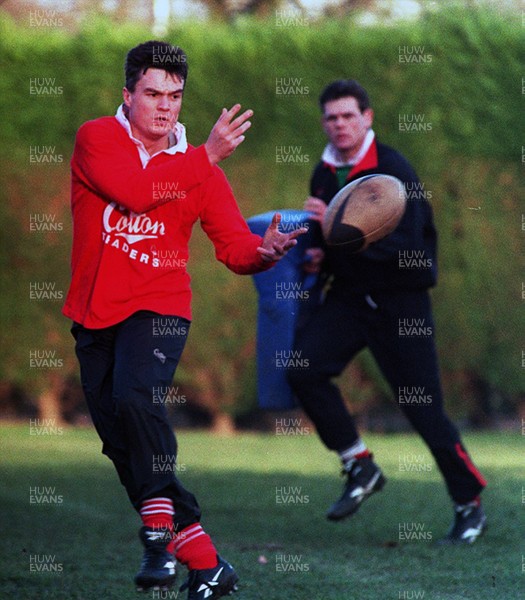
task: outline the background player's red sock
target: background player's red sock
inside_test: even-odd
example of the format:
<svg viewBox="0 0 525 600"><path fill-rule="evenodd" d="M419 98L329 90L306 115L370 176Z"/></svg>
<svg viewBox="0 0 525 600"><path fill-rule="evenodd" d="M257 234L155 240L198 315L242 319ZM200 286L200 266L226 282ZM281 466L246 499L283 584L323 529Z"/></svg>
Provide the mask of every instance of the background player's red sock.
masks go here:
<svg viewBox="0 0 525 600"><path fill-rule="evenodd" d="M173 533L173 518L174 512L173 503L170 498L162 497L147 499L142 504L140 511L142 521L144 526L156 529L161 529ZM175 541L173 538L165 549L169 552L174 553Z"/></svg>
<svg viewBox="0 0 525 600"><path fill-rule="evenodd" d="M349 470L355 460L366 457L372 455L362 440L358 439L356 443L352 446L342 451L338 452L342 462L345 470Z"/></svg>
<svg viewBox="0 0 525 600"><path fill-rule="evenodd" d="M217 556L217 551L209 535L204 531L199 523L194 523L178 533L175 539L175 555L177 560L181 563L187 566L189 570L200 569L208 569L213 568L218 565Z"/></svg>

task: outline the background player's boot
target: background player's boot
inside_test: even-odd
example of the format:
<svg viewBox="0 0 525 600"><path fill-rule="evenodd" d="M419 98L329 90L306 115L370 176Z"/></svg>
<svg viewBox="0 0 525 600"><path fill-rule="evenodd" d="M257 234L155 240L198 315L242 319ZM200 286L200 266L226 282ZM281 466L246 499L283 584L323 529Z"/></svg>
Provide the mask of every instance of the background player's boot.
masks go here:
<svg viewBox="0 0 525 600"><path fill-rule="evenodd" d="M202 569L190 570L188 578L180 588L180 592L188 588L188 600L215 600L225 595L230 594L237 590L238 577L233 568L228 562L217 556L218 563L216 567L208 569Z"/></svg>
<svg viewBox="0 0 525 600"><path fill-rule="evenodd" d="M486 523L487 519L480 502L478 500L463 505L455 504L455 519L448 533L445 537L438 541L438 544L472 544L485 531L487 527Z"/></svg>
<svg viewBox="0 0 525 600"><path fill-rule="evenodd" d="M345 485L343 493L339 500L332 505L326 514L328 520L340 520L353 514L357 511L362 502L375 492L381 490L386 482L381 470L372 460L372 454L365 457L357 459L352 462L349 470L345 469L342 473L347 475L347 481Z"/></svg>
<svg viewBox="0 0 525 600"><path fill-rule="evenodd" d="M145 591L151 589L159 589L166 590L174 583L176 575L175 562L174 556L165 549L171 540L172 534L169 530L159 529L144 526L140 529L139 536L145 548L140 570L135 579L136 586L138 591Z"/></svg>

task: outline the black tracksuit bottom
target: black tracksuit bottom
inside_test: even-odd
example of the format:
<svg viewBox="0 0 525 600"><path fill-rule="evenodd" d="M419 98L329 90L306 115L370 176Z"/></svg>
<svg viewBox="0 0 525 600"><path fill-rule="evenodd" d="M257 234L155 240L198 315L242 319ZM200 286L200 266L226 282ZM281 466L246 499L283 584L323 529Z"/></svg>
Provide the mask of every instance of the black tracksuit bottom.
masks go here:
<svg viewBox="0 0 525 600"><path fill-rule="evenodd" d="M458 431L444 411L438 364L433 334L434 327L430 298L426 291L381 292L367 296L350 294L335 290L329 292L325 301L307 322L298 329L295 342L295 357L299 356L308 367L299 369L290 368L288 372L289 381L305 411L314 423L323 442L331 450L342 451L352 446L359 438L354 422L345 405L339 389L330 379L340 374L353 357L363 348L368 347L395 395L400 407L414 428L428 445L444 478L450 495L455 502L465 503L474 499L487 483L473 464L461 442Z"/></svg>
<svg viewBox="0 0 525 600"><path fill-rule="evenodd" d="M177 443L168 419L166 408L166 398L173 399L171 393L173 377L187 338L190 322L180 317L164 316L148 311L139 311L120 323L104 329L88 329L77 323L73 324L72 333L76 341L75 349L80 364L82 385L93 422L103 444L102 452L111 459L134 507L139 510L143 501L149 498L163 496L172 498L175 510L174 523L176 532L199 520L200 510L195 497L184 488L176 476Z"/></svg>

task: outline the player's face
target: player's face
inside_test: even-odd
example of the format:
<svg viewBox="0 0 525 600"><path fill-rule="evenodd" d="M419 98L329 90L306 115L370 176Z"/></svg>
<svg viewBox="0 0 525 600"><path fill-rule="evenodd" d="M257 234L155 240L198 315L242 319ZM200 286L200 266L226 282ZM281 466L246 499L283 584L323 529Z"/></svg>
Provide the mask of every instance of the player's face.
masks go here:
<svg viewBox="0 0 525 600"><path fill-rule="evenodd" d="M371 127L373 119L373 111L369 108L361 112L359 108L358 101L353 97L345 97L339 99L326 102L322 119L323 127L328 139L344 158L350 158L359 151L368 130Z"/></svg>
<svg viewBox="0 0 525 600"><path fill-rule="evenodd" d="M144 143L146 147L154 143L162 142L167 137L177 122L181 108L183 94L184 82L176 76L161 69L149 68L137 83L134 91L130 92L125 87L123 93L124 103L128 109L128 118L132 129L133 135Z"/></svg>

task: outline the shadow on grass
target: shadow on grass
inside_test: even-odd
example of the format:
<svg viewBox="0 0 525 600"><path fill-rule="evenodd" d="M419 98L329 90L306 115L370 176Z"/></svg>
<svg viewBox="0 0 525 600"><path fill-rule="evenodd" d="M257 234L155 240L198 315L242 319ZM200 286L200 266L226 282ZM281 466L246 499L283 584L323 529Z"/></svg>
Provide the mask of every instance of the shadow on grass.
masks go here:
<svg viewBox="0 0 525 600"><path fill-rule="evenodd" d="M216 472L193 468L181 476L184 483L199 498L203 511L203 524L217 541L219 551L235 564L243 581L243 600L308 598L328 600L400 598L399 593L423 591L426 599L495 598L516 600L520 583L522 543L520 529L515 525L521 517L515 494L521 483L500 471L484 469L492 484L485 497L491 526L486 536L471 548L437 548L433 542L446 532L453 515L442 482L427 480L424 473L416 480L403 479L393 472L384 490L371 498L354 517L338 524L326 521L324 511L341 492L343 480L333 475L299 475L295 473L255 473L244 470ZM131 580L142 556L136 534L140 524L109 462L106 467L83 465L74 469L3 467L0 513L9 519L3 532L0 592L3 598L12 593L19 600L34 598L75 599L128 598L133 589ZM40 505L30 504L30 488L44 488L55 501ZM30 564L51 564L48 571L34 570Z"/></svg>

